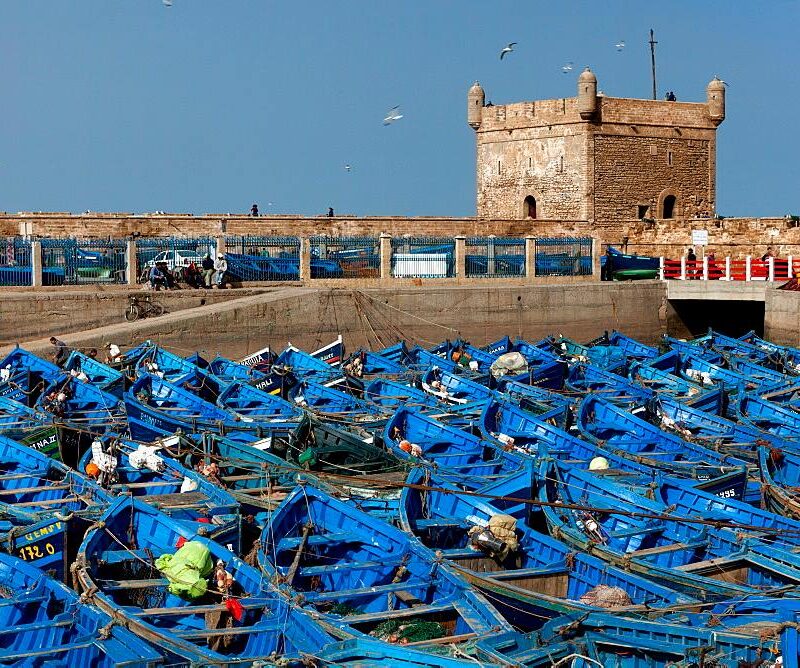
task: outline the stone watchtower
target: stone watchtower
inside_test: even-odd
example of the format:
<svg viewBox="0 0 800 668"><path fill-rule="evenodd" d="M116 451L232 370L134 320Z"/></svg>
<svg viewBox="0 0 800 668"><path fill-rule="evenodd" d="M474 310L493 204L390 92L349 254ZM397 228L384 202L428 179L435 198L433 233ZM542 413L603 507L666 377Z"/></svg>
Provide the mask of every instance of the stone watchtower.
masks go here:
<svg viewBox="0 0 800 668"><path fill-rule="evenodd" d="M578 76L578 97L499 105L485 104L485 92L477 81L468 91L468 124L476 131L477 157L477 216L490 218L613 221L650 217L661 218L715 215L716 128L725 118L725 85L715 77L708 85L706 103L613 98L598 94L596 76L588 68Z"/></svg>

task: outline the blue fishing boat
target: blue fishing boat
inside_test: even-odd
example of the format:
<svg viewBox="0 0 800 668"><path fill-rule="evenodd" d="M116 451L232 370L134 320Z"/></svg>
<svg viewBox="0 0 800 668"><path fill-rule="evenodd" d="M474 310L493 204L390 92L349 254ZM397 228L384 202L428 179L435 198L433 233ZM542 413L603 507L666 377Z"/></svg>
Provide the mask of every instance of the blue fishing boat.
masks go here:
<svg viewBox="0 0 800 668"><path fill-rule="evenodd" d="M207 370L223 384L238 382L253 384L255 382L261 381L267 378L268 374L259 370L252 365L247 365L235 362L218 355L208 363Z"/></svg>
<svg viewBox="0 0 800 668"><path fill-rule="evenodd" d="M689 440L714 450L730 453L739 458L754 461L758 459L757 451L759 446L771 443L775 445L788 445L786 441L748 424L739 423L689 406L667 396L661 396L655 398L648 406L652 421L663 430L673 433L685 440Z"/></svg>
<svg viewBox="0 0 800 668"><path fill-rule="evenodd" d="M273 370L276 366L290 369L295 376L302 379L313 379L324 382L341 376L341 371L336 367L311 354L304 352L290 344L276 358L272 366Z"/></svg>
<svg viewBox="0 0 800 668"><path fill-rule="evenodd" d="M577 426L585 437L607 449L627 452L638 461L645 462L669 470L676 467L693 472L688 477L709 479L735 472L747 472L747 462L730 454L715 451L663 431L646 421L600 398L589 396L582 401L577 416ZM735 498L741 498L744 488L744 479L736 491Z"/></svg>
<svg viewBox="0 0 800 668"><path fill-rule="evenodd" d="M625 353L628 359L634 361L643 361L656 358L660 354L658 348L646 345L613 329L610 334L606 333L603 341L594 345L607 345L616 347L622 349Z"/></svg>
<svg viewBox="0 0 800 668"><path fill-rule="evenodd" d="M526 456L515 453L507 452L487 441L454 426L448 425L414 410L401 408L388 420L383 433L383 442L397 457L416 464L432 466L457 478L461 484L485 484L490 478L506 475L525 466Z"/></svg>
<svg viewBox="0 0 800 668"><path fill-rule="evenodd" d="M571 363L578 362L589 362L608 371L622 373L627 373L628 361L625 348L609 345L588 347L562 336L551 341L552 351Z"/></svg>
<svg viewBox="0 0 800 668"><path fill-rule="evenodd" d="M344 424L373 425L382 425L389 414L384 408L335 388L312 381L303 381L290 391L292 398L296 404L308 409L317 415L330 421Z"/></svg>
<svg viewBox="0 0 800 668"><path fill-rule="evenodd" d="M267 576L278 583L287 596L298 600L331 633L341 638L370 636L396 642L403 641L418 646L463 643L486 634L509 629L509 625L485 598L470 588L430 551L395 527L381 522L313 487L307 485L295 489L276 510L262 535L259 563Z"/></svg>
<svg viewBox="0 0 800 668"><path fill-rule="evenodd" d="M455 374L433 365L421 378L421 385L424 390L441 401L446 403L462 405L486 401L494 397L494 392L486 386L460 375Z"/></svg>
<svg viewBox="0 0 800 668"><path fill-rule="evenodd" d="M713 414L722 415L726 413L729 402L727 393L721 385L706 388L699 382L687 379L677 375L677 365L674 372L643 364L633 363L629 375L632 380L659 395L667 394L693 407ZM675 362L679 361L677 354L675 354Z"/></svg>
<svg viewBox="0 0 800 668"><path fill-rule="evenodd" d="M764 594L778 596L794 591L800 572L800 559L784 549L777 549L755 540L740 540L734 531L714 528L715 522L677 515L663 503L645 497L609 480L557 461L549 461L545 458L540 462L538 499L551 532L557 532L559 539L612 563L661 582L701 600L714 600L735 596ZM715 521L718 527L725 522Z"/></svg>
<svg viewBox="0 0 800 668"><path fill-rule="evenodd" d="M548 412L556 408L562 408L565 412L570 412L574 409L577 399L542 387L503 378L498 384L497 391L524 409L537 415Z"/></svg>
<svg viewBox="0 0 800 668"><path fill-rule="evenodd" d="M0 361L0 369L5 380L0 383L0 397L4 397L32 407L44 389L56 381L65 377L64 372L54 364L45 360L22 348L16 347Z"/></svg>
<svg viewBox="0 0 800 668"><path fill-rule="evenodd" d="M36 403L36 408L42 415L49 415L52 421L67 424L83 431L100 434L110 431L120 431L126 428L126 415L124 402L117 397L104 391L92 384L71 375L51 383L40 396Z"/></svg>
<svg viewBox="0 0 800 668"><path fill-rule="evenodd" d="M490 399L485 404L477 424L483 437L499 446L508 448L513 447L536 453L536 447L531 447L538 425L543 422L561 427L565 426L567 413L563 407L558 407L548 412L536 415L510 402L498 399Z"/></svg>
<svg viewBox="0 0 800 668"><path fill-rule="evenodd" d="M102 516L99 524L87 532L77 557L75 575L79 586L90 600L138 635L168 653L197 665L240 666L279 655L288 662L299 659L303 653L313 654L332 639L320 627L271 590L260 573L217 543L198 535L181 523L136 500L123 497L114 502Z"/></svg>
<svg viewBox="0 0 800 668"><path fill-rule="evenodd" d="M216 475L186 468L172 456L180 457L180 438L157 441L147 446L112 436L97 439L79 462L79 469L88 473L90 464L94 464L97 483L112 496L128 495L136 498L180 521L192 525L195 531L208 536L221 543L238 545L240 516L237 500L222 487L223 481Z"/></svg>
<svg viewBox="0 0 800 668"><path fill-rule="evenodd" d="M766 507L775 513L796 519L800 519L800 501L797 494L800 483L800 453L796 450L789 450L781 448L761 448L759 452L759 471L763 483L762 488L762 500Z"/></svg>
<svg viewBox="0 0 800 668"><path fill-rule="evenodd" d="M0 516L12 524L3 526L0 521L0 541L7 552L33 564L44 570L52 570L60 579L65 576L73 547L68 542L71 528L78 530L98 515L112 498L102 489L68 467L42 453L0 435Z"/></svg>
<svg viewBox="0 0 800 668"><path fill-rule="evenodd" d="M131 388L124 394L130 433L133 440L148 442L166 432L172 434L179 430L188 434L209 431L226 434L231 438L251 442L262 438L270 431L259 423L243 422L231 413L203 400L188 390L172 384L157 376L144 375L139 377Z"/></svg>
<svg viewBox="0 0 800 668"><path fill-rule="evenodd" d="M298 406L279 397L260 390L251 385L236 381L228 385L217 398L217 405L237 416L245 422L255 422L273 427L277 430L294 428L304 414Z"/></svg>
<svg viewBox="0 0 800 668"><path fill-rule="evenodd" d="M581 616L569 615L549 621L539 632L527 634L508 633L479 640L476 644L485 662L490 665L513 666L517 668L551 668L555 666L627 668L666 668L689 667L743 668L754 666L771 667L767 656L776 657L782 653L771 654L772 642L749 629L722 629L712 626L699 628L663 621L652 621L630 618L605 612L593 612ZM796 667L796 658L781 665Z"/></svg>
<svg viewBox="0 0 800 668"><path fill-rule="evenodd" d="M794 441L800 439L800 414L789 407L763 398L753 393L741 395L737 405L739 416L741 420L774 437Z"/></svg>
<svg viewBox="0 0 800 668"><path fill-rule="evenodd" d="M618 405L632 409L643 406L656 395L653 391L630 381L623 377L590 364L579 363L571 365L565 381L565 387L579 395L593 394L601 397Z"/></svg>
<svg viewBox="0 0 800 668"><path fill-rule="evenodd" d="M406 352L407 353L401 362L409 369L420 372L424 372L435 366L445 371L452 373L462 373L466 375L471 375L470 369L462 367L451 360L443 356L439 356L418 346L416 346Z"/></svg>
<svg viewBox="0 0 800 668"><path fill-rule="evenodd" d="M342 367L345 371L349 368L351 373L360 378L372 379L379 376L386 381L387 376L399 378L408 376L408 369L398 361L393 360L376 353L366 350L361 349L356 351L343 362ZM357 374L354 369L360 369Z"/></svg>
<svg viewBox="0 0 800 668"><path fill-rule="evenodd" d="M453 341L447 340L429 349L433 354L451 361L458 365L475 373L488 373L498 356L476 347L463 340L459 340Z"/></svg>
<svg viewBox="0 0 800 668"><path fill-rule="evenodd" d="M755 346L769 355L770 359L774 361L780 360L784 370L790 373L796 373L800 372L800 349L793 347L780 345L766 340L757 336L753 331L740 337L740 340Z"/></svg>
<svg viewBox="0 0 800 668"><path fill-rule="evenodd" d="M431 410L441 410L445 407L436 397L418 388L395 381L383 378L375 378L364 389L364 399L373 403L387 410L395 410L400 407L405 406L418 409L427 412Z"/></svg>
<svg viewBox="0 0 800 668"><path fill-rule="evenodd" d="M401 496L400 521L403 529L419 538L423 544L445 558L460 576L483 592L517 629L528 630L540 628L545 620L567 613L584 613L597 608L603 588L613 588L618 598L613 607L615 612L630 613L688 602L692 600L645 578L611 566L597 557L573 552L572 548L529 527L530 506L523 501L532 495L531 469L524 469L467 495L445 478L420 470L412 471Z"/></svg>
<svg viewBox="0 0 800 668"><path fill-rule="evenodd" d="M750 378L752 382L757 383L759 388L768 388L772 390L798 382L795 374L788 375L759 363L753 362L749 360L740 358L729 358L729 368L734 371Z"/></svg>
<svg viewBox="0 0 800 668"><path fill-rule="evenodd" d="M317 656L327 665L334 665L340 668L365 668L369 666L401 666L411 668L475 668L477 663L484 665L471 655L461 659L438 653L427 652L409 648L408 644L398 645L362 637L356 637L326 646Z"/></svg>
<svg viewBox="0 0 800 668"><path fill-rule="evenodd" d="M716 365L723 363L724 358L721 352L713 350L706 346L701 338L688 341L667 336L662 337L662 338L662 345L668 346L671 352L681 356L692 356L706 360L706 361ZM654 365L658 358L653 362Z"/></svg>
<svg viewBox="0 0 800 668"><path fill-rule="evenodd" d="M0 553L0 661L6 666L46 666L50 667L89 666L96 668L148 668L163 665L163 657L155 648L126 629L113 623L112 619L94 606L80 600L75 592L32 565L10 555Z"/></svg>
<svg viewBox="0 0 800 668"><path fill-rule="evenodd" d="M120 371L102 363L76 350L71 352L64 366L64 370L80 380L86 382L111 395L121 398L127 383L127 379Z"/></svg>
<svg viewBox="0 0 800 668"><path fill-rule="evenodd" d="M140 358L136 371L137 376L151 375L165 380L175 385L190 391L206 401L213 403L219 395L225 383L211 374L210 370L205 370L183 358L159 347L154 346Z"/></svg>

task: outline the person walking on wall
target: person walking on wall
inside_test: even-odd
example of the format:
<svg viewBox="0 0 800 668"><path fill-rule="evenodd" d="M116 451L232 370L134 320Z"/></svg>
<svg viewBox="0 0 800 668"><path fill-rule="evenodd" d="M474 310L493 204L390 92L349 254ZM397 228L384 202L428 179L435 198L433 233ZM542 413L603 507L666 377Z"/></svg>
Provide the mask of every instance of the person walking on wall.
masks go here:
<svg viewBox="0 0 800 668"><path fill-rule="evenodd" d="M696 268L697 258L694 252L693 248L689 248L686 257L686 262L687 278L692 279L696 278Z"/></svg>
<svg viewBox="0 0 800 668"><path fill-rule="evenodd" d="M259 211L257 203L254 203L251 208L251 216L254 217L258 217L259 215Z"/></svg>

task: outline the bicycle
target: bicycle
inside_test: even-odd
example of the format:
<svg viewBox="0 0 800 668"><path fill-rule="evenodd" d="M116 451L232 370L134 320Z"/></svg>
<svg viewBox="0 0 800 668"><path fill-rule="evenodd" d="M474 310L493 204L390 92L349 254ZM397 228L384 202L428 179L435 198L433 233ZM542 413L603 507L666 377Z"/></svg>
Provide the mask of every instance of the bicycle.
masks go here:
<svg viewBox="0 0 800 668"><path fill-rule="evenodd" d="M140 297L132 294L129 298L129 303L125 313L125 317L126 321L131 322L150 316L156 317L164 314L164 307L157 302L152 301L151 295L145 295Z"/></svg>

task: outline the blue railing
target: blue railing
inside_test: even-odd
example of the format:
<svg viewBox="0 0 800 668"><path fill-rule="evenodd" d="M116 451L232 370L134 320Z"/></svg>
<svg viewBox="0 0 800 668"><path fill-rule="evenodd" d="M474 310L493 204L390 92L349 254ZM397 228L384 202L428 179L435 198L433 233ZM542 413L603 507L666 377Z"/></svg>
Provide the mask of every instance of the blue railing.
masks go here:
<svg viewBox="0 0 800 668"><path fill-rule="evenodd" d="M19 237L0 237L0 286L32 286L31 251L30 241Z"/></svg>
<svg viewBox="0 0 800 668"><path fill-rule="evenodd" d="M583 276L592 274L592 237L573 238L565 237L563 238L536 238L535 243L535 268L536 276Z"/></svg>
<svg viewBox="0 0 800 668"><path fill-rule="evenodd" d="M392 277L399 278L438 278L453 277L455 273L455 243L452 238L440 237L403 237L401 238L392 238L391 245L392 249L391 270Z"/></svg>
<svg viewBox="0 0 800 668"><path fill-rule="evenodd" d="M228 277L233 281L297 281L300 277L300 240L296 237L238 236L227 236L225 240L228 265Z"/></svg>
<svg viewBox="0 0 800 668"><path fill-rule="evenodd" d="M60 282L71 285L99 283L124 283L126 279L126 241L122 239L41 239L42 252L43 282L52 284Z"/></svg>
<svg viewBox="0 0 800 668"><path fill-rule="evenodd" d="M375 237L338 237L316 236L310 239L311 267L312 277L317 278L316 274L329 274L321 277L334 278L380 278L380 240Z"/></svg>
<svg viewBox="0 0 800 668"><path fill-rule="evenodd" d="M465 271L466 277L496 277L500 278L517 277L522 277L526 276L525 257L525 239L513 238L487 237L467 237L465 247Z"/></svg>
<svg viewBox="0 0 800 668"><path fill-rule="evenodd" d="M214 237L206 236L199 237L174 237L140 238L136 239L136 271L140 281L146 280L146 275L153 263L164 263L169 271L174 271L192 262L199 268L203 259L207 254L214 260L216 251L216 241Z"/></svg>

